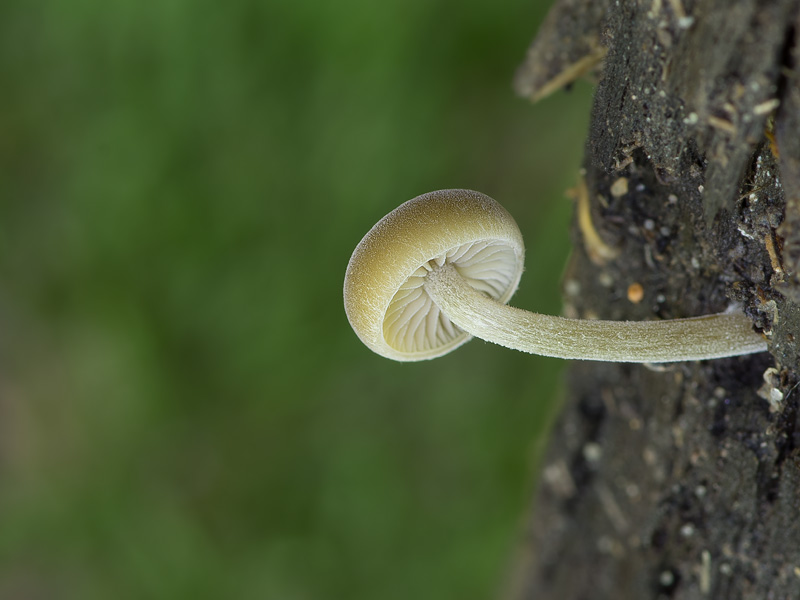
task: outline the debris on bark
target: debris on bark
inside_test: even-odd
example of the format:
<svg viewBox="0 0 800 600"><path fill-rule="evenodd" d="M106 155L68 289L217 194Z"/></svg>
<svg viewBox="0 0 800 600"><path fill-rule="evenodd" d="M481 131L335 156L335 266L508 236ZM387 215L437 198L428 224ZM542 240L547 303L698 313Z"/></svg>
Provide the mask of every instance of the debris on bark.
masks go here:
<svg viewBox="0 0 800 600"><path fill-rule="evenodd" d="M654 0L647 2L622 1L597 4L575 35L597 31L607 52L595 99L582 179L589 205L577 209L589 216L596 239L586 241L586 225L577 218L573 231L574 252L564 286L571 291L564 311L571 316L634 320L696 316L730 309L744 311L770 343L770 353L730 359L659 366L572 364L568 392L543 460L540 484L519 563L516 598L640 600L644 598L800 598L800 159L800 0ZM571 41L563 49L564 29L574 25L576 0L559 0L533 46L521 74L563 70ZM518 82L518 91L531 98L536 84L526 87ZM600 261L597 245L613 249Z"/></svg>

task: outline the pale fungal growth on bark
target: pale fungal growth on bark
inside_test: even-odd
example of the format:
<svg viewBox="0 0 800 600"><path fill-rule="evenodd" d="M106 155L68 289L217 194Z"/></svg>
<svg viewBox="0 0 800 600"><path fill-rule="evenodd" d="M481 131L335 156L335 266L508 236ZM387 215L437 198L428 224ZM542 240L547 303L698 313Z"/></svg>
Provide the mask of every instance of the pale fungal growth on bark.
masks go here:
<svg viewBox="0 0 800 600"><path fill-rule="evenodd" d="M524 247L520 231L512 216L494 200L478 192L466 190L444 190L425 194L406 202L379 221L358 244L350 260L344 282L344 303L349 322L360 339L377 354L400 361L431 359L446 354L474 336L516 350L558 358L623 362L664 362L712 359L766 351L766 343L742 312L725 313L682 319L637 322L570 319L533 313L505 305L516 290L523 270Z"/></svg>

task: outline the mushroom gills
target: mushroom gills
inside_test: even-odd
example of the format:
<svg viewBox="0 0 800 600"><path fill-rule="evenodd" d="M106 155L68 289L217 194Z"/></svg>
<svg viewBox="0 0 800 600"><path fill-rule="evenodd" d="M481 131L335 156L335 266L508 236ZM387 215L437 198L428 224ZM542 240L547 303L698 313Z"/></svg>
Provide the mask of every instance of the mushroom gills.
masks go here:
<svg viewBox="0 0 800 600"><path fill-rule="evenodd" d="M453 324L451 320L430 297L425 284L428 275L448 264L454 267L460 277L474 289L495 300L501 298L514 283L515 266L517 260L514 249L498 240L482 240L459 245L438 256L432 258L418 268L408 278L394 295L387 309L383 324L383 334L387 344L403 352L414 353L428 351L434 348L451 342L458 338L469 336L463 329Z"/></svg>

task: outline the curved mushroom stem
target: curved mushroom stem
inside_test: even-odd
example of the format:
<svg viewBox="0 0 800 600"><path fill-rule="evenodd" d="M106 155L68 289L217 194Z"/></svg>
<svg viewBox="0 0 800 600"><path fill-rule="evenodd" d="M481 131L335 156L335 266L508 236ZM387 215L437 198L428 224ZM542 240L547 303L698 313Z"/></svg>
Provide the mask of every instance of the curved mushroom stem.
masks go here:
<svg viewBox="0 0 800 600"><path fill-rule="evenodd" d="M637 322L569 319L533 313L496 302L472 287L458 272L456 267L447 264L429 273L423 285L433 301L454 324L474 336L509 348L540 355L569 359L621 362L655 363L711 359L762 352L768 349L765 340L753 330L752 322L742 313L727 313L682 319Z"/></svg>

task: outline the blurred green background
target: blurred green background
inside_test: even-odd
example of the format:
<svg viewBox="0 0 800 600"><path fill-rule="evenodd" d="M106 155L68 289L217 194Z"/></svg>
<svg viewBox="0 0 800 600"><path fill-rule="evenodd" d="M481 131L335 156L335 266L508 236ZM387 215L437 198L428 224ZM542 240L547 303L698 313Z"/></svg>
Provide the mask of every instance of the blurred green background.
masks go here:
<svg viewBox="0 0 800 600"><path fill-rule="evenodd" d="M550 3L533 0L344 0L334 3L280 0L185 1L4 0L0 13L0 599L215 598L479 599L493 597L504 585L533 492L537 444L554 410L563 363L519 354L478 341L430 364L397 364L375 356L359 343L344 317L340 288L351 250L374 222L403 201L430 190L457 186L478 189L497 198L517 217L528 244L529 262L515 305L556 313L560 307L559 278L567 253L570 204L562 194L577 179L592 90L583 84L534 106L514 96L509 83Z"/></svg>

